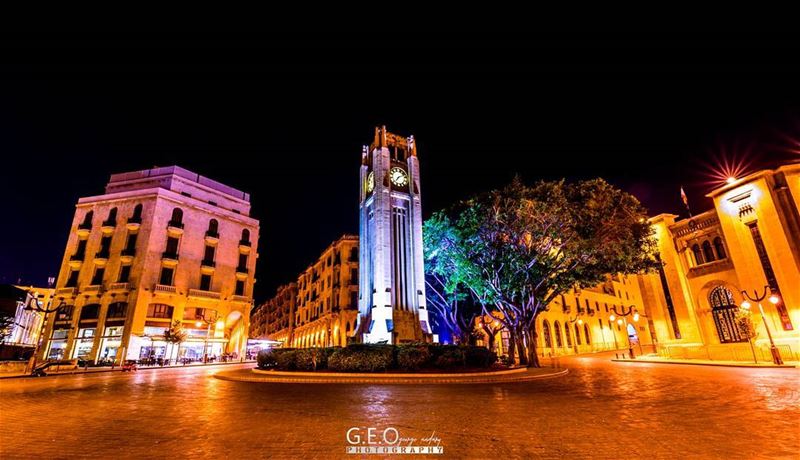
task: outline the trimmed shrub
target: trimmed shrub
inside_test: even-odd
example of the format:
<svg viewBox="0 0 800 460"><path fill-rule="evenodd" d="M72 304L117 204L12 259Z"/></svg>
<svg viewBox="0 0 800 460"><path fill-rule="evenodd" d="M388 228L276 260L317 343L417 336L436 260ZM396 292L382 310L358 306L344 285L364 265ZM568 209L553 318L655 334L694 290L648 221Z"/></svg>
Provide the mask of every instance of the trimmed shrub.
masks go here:
<svg viewBox="0 0 800 460"><path fill-rule="evenodd" d="M296 370L296 362L295 364L297 350L290 349L286 349L276 353L276 359L277 361L276 368L280 370Z"/></svg>
<svg viewBox="0 0 800 460"><path fill-rule="evenodd" d="M276 354L275 354L273 349L263 349L258 352L257 357L257 365L259 369L269 369L274 368L277 364Z"/></svg>
<svg viewBox="0 0 800 460"><path fill-rule="evenodd" d="M465 352L459 347L448 347L435 359L435 367L443 369L451 369L457 367L465 367Z"/></svg>
<svg viewBox="0 0 800 460"><path fill-rule="evenodd" d="M408 345L398 347L397 356L397 367L402 370L415 371L429 364L431 357L428 345Z"/></svg>
<svg viewBox="0 0 800 460"><path fill-rule="evenodd" d="M464 348L465 354L465 362L468 367L481 368L487 368L492 366L497 360L497 356L495 352L492 352L486 348L477 346L469 346Z"/></svg>
<svg viewBox="0 0 800 460"><path fill-rule="evenodd" d="M335 350L328 359L328 367L330 370L343 372L370 372L383 371L392 367L393 363L393 347L389 346L381 346L357 345Z"/></svg>

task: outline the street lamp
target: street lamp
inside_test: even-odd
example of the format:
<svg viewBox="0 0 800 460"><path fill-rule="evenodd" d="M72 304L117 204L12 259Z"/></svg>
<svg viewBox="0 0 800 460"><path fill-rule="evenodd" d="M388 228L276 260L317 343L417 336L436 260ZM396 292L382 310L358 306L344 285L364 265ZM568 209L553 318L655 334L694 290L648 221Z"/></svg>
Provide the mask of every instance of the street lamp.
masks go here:
<svg viewBox="0 0 800 460"><path fill-rule="evenodd" d="M60 302L56 307L50 309L55 299L51 296L47 307L42 307L38 299L33 294L29 292L30 299L23 309L26 311L34 311L43 313L42 323L36 343L33 354L29 362L27 372L33 372L36 365L36 357L39 351L40 345L43 339L43 333L47 320L47 315L57 311L67 306L63 298L64 297L59 298Z"/></svg>
<svg viewBox="0 0 800 460"><path fill-rule="evenodd" d="M608 320L613 321L617 316L621 317L616 319L617 324L620 325L625 324L625 332L629 349L629 355L631 359L635 358L629 333L627 327L628 327L627 316L632 316L633 322L639 322L640 315L634 305L629 306L626 310L625 306L621 306L622 312L618 311L615 305L612 305L611 309L617 315L611 314ZM640 353L644 354L641 343L641 340L639 340ZM616 342L616 335L615 337L615 344Z"/></svg>
<svg viewBox="0 0 800 460"><path fill-rule="evenodd" d="M755 289L752 296L749 295L745 289L741 291L742 296L747 300L742 301L741 308L750 310L751 306L750 302L754 302L758 304L759 309L770 343L770 349L774 364L779 365L783 364L779 351L775 345L765 315L763 307L761 302L767 297L767 291L769 290L770 295L768 299L773 305L777 305L781 300L779 295L773 293L770 287L767 284L764 288L760 296Z"/></svg>
<svg viewBox="0 0 800 460"><path fill-rule="evenodd" d="M198 317L195 325L198 327L202 327L203 323L207 325L207 333L205 337L204 344L203 362L206 363L208 362L208 354L207 350L208 344L208 339L210 335L211 331L211 325L216 323L220 315L214 310L212 319L206 319L205 314L201 317Z"/></svg>

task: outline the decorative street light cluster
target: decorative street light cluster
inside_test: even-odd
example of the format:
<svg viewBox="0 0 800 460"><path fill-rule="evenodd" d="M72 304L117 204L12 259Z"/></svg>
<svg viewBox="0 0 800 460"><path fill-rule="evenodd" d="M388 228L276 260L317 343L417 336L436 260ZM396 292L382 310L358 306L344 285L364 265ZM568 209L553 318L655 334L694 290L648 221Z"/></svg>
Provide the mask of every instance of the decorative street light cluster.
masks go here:
<svg viewBox="0 0 800 460"><path fill-rule="evenodd" d="M617 310L616 306L612 306L611 310L615 313L609 316L609 321L614 322L616 319L616 323L620 326L625 325L625 334L627 338L630 359L634 359L635 357L627 327L628 325L627 316L632 316L633 322L639 322L640 316L637 309L633 304L626 309L623 305L621 308L622 312ZM642 350L641 340L639 340L640 353L643 354L643 348ZM615 341L617 336L614 333Z"/></svg>
<svg viewBox="0 0 800 460"><path fill-rule="evenodd" d="M745 300L741 304L741 308L748 311L750 310L752 306L751 302L757 303L762 320L770 342L770 350L772 355L773 363L777 365L782 365L783 363L780 353L773 340L764 311L762 304L762 302L767 296L767 292L769 292L768 301L774 305L779 304L781 300L780 296L772 292L772 290L769 286L765 286L760 296L755 289L752 296L745 290L740 292Z"/></svg>
<svg viewBox="0 0 800 460"><path fill-rule="evenodd" d="M43 332L47 322L47 316L51 313L55 312L67 306L63 298L59 298L60 303L52 308L55 298L51 297L46 307L42 306L42 302L34 295L30 295L29 301L24 308L25 311L34 311L43 313L42 326L36 339L36 343L26 372L34 373L36 366L36 358L38 354L40 346L43 340Z"/></svg>
<svg viewBox="0 0 800 460"><path fill-rule="evenodd" d="M203 362L206 363L208 362L208 341L211 334L211 326L220 327L216 324L220 318L218 312L214 311L211 318L206 318L205 315L197 318L195 325L199 328L205 324L207 326L207 330L204 342Z"/></svg>

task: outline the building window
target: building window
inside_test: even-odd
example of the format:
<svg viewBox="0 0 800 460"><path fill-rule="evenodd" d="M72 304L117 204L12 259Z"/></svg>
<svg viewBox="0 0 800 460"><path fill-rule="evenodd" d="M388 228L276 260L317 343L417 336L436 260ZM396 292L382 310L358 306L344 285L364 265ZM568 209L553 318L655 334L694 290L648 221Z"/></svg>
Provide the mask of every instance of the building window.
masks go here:
<svg viewBox="0 0 800 460"><path fill-rule="evenodd" d="M218 231L218 221L215 219L210 219L208 229L205 235L213 238L217 238L219 236Z"/></svg>
<svg viewBox="0 0 800 460"><path fill-rule="evenodd" d="M129 280L130 275L131 265L122 265L120 269L118 280L118 282L123 283L127 283Z"/></svg>
<svg viewBox="0 0 800 460"><path fill-rule="evenodd" d="M586 324L584 324L584 329L585 341L586 345L591 345L591 341L589 331L588 325ZM601 326L602 328L602 324L601 322Z"/></svg>
<svg viewBox="0 0 800 460"><path fill-rule="evenodd" d="M709 241L705 241L702 245L702 249L704 257L704 258L707 263L712 262L715 260L714 252L713 251L711 245Z"/></svg>
<svg viewBox="0 0 800 460"><path fill-rule="evenodd" d="M235 290L235 295L241 296L245 296L244 291L245 287L244 282L243 280L238 280L236 281Z"/></svg>
<svg viewBox="0 0 800 460"><path fill-rule="evenodd" d="M713 242L716 254L718 259L723 259L727 258L725 249L721 238L720 237L716 237Z"/></svg>
<svg viewBox="0 0 800 460"><path fill-rule="evenodd" d="M561 348L563 347L563 343L561 333L560 322L556 321L553 326L553 330L557 347Z"/></svg>
<svg viewBox="0 0 800 460"><path fill-rule="evenodd" d="M81 229L91 229L92 227L93 211L90 211L85 214L83 222L79 225L80 230Z"/></svg>
<svg viewBox="0 0 800 460"><path fill-rule="evenodd" d="M103 280L104 274L104 268L102 267L98 267L95 271L90 284L94 286L101 285Z"/></svg>
<svg viewBox="0 0 800 460"><path fill-rule="evenodd" d="M99 318L99 312L100 304L88 304L90 305L85 305L81 308L80 313L80 320L95 320Z"/></svg>
<svg viewBox="0 0 800 460"><path fill-rule="evenodd" d="M242 272L246 272L247 263L248 255L246 254L239 254L239 259L238 264L237 271Z"/></svg>
<svg viewBox="0 0 800 460"><path fill-rule="evenodd" d="M183 228L182 217L183 219L183 211L179 208L174 208L172 212L171 219L170 218L169 226L180 228Z"/></svg>
<svg viewBox="0 0 800 460"><path fill-rule="evenodd" d="M127 302L116 302L109 304L107 315L106 314L107 318L123 318L126 316L127 308Z"/></svg>
<svg viewBox="0 0 800 460"><path fill-rule="evenodd" d="M134 208L133 214L132 215L128 220L129 223L141 223L142 214L143 206L142 204L137 204Z"/></svg>
<svg viewBox="0 0 800 460"><path fill-rule="evenodd" d="M79 270L71 270L65 286L66 287L77 287L78 280L79 274Z"/></svg>
<svg viewBox="0 0 800 460"><path fill-rule="evenodd" d="M240 244L249 245L250 243L250 231L247 229L243 229L242 232Z"/></svg>
<svg viewBox="0 0 800 460"><path fill-rule="evenodd" d="M115 227L116 225L117 213L117 209L118 208L114 207L109 212L107 219L103 222L103 226L110 227Z"/></svg>
<svg viewBox="0 0 800 460"><path fill-rule="evenodd" d="M581 336L580 332L579 327L576 323L574 327L574 328L576 343L577 345L581 345Z"/></svg>
<svg viewBox="0 0 800 460"><path fill-rule="evenodd" d="M572 347L572 341L571 334L569 326L566 323L564 326L564 332L565 340L567 347Z"/></svg>
<svg viewBox="0 0 800 460"><path fill-rule="evenodd" d="M129 233L127 239L125 248L122 253L122 255L131 256L135 255L135 251L136 247L137 239L138 238L137 233Z"/></svg>
<svg viewBox="0 0 800 460"><path fill-rule="evenodd" d="M75 254L72 256L71 260L83 260L85 259L85 255L87 243L87 239L81 239L78 243Z"/></svg>
<svg viewBox="0 0 800 460"><path fill-rule="evenodd" d="M211 266L214 261L215 255L215 248L214 246L206 245L205 247L203 260L203 264Z"/></svg>
<svg viewBox="0 0 800 460"><path fill-rule="evenodd" d="M732 292L724 286L717 286L710 291L709 296L709 302L712 309L712 314L721 344L722 343L743 342L747 340L740 332L736 323L736 314L739 307L735 305Z"/></svg>
<svg viewBox="0 0 800 460"><path fill-rule="evenodd" d="M211 275L209 274L202 274L200 280L200 290L209 291L210 291L211 285Z"/></svg>
<svg viewBox="0 0 800 460"><path fill-rule="evenodd" d="M95 257L100 258L109 258L110 253L111 239L111 235L106 235L108 236L103 236L100 243L100 247Z"/></svg>
<svg viewBox="0 0 800 460"><path fill-rule="evenodd" d="M351 268L350 273L350 284L353 285L357 285L358 283L358 269L356 268Z"/></svg>
<svg viewBox="0 0 800 460"><path fill-rule="evenodd" d="M163 285L167 285L169 286L173 285L174 269L169 267L162 267L159 284Z"/></svg>
<svg viewBox="0 0 800 460"><path fill-rule="evenodd" d="M704 263L703 255L698 244L694 244L691 248L694 255L694 257L696 265L700 265Z"/></svg>
<svg viewBox="0 0 800 460"><path fill-rule="evenodd" d="M173 315L173 307L169 305L163 304L149 304L147 312L147 317L154 318L166 318L171 319Z"/></svg>

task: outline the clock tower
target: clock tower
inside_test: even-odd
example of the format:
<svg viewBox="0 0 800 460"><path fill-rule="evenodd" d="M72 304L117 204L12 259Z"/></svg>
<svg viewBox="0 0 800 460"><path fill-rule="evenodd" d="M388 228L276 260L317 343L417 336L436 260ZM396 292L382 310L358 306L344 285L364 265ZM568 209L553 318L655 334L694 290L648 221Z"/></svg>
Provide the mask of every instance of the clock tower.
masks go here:
<svg viewBox="0 0 800 460"><path fill-rule="evenodd" d="M432 335L425 298L425 287L422 244L422 221L419 164L413 135L407 138L388 132L384 126L376 129L372 145L363 147L360 174L360 230L359 234L360 260L359 299L359 331L363 342L396 344L404 342L429 340Z"/></svg>

